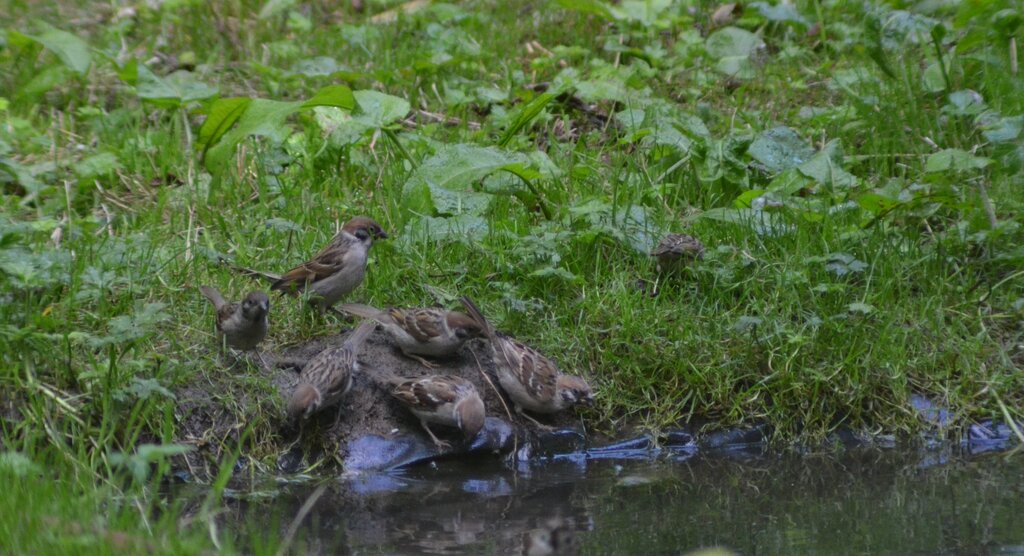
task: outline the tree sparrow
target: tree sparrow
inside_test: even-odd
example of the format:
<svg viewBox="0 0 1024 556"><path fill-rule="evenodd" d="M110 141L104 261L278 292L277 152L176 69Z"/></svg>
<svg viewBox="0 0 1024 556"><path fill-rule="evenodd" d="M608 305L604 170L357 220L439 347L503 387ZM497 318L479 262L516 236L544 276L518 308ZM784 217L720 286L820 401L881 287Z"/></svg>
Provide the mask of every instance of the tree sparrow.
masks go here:
<svg viewBox="0 0 1024 556"><path fill-rule="evenodd" d="M361 317L375 320L382 325L405 355L418 361L430 369L437 366L420 356L448 356L457 352L468 339L484 336L483 332L476 321L463 313L437 308L398 309L393 307L383 311L367 305L357 304L344 304L339 308L345 312Z"/></svg>
<svg viewBox="0 0 1024 556"><path fill-rule="evenodd" d="M591 389L583 378L562 373L553 362L534 349L495 330L485 318L475 304L467 297L462 297L462 302L471 317L476 320L491 344L499 383L512 400L518 413L543 428L549 428L524 413L524 409L539 413L554 413L581 403L589 405L594 402Z"/></svg>
<svg viewBox="0 0 1024 556"><path fill-rule="evenodd" d="M469 381L460 377L447 375L435 375L411 379L394 376L389 373L378 373L379 379L389 387L389 393L412 412L420 421L421 425L440 450L449 447L448 443L438 439L429 427L428 422L460 429L467 441L471 441L484 425L486 414L485 406L474 385Z"/></svg>
<svg viewBox="0 0 1024 556"><path fill-rule="evenodd" d="M216 313L216 325L220 341L232 348L245 351L254 350L261 341L266 337L268 330L269 299L265 293L257 291L249 293L241 303L230 302L226 301L218 290L209 286L200 286L200 291L214 306Z"/></svg>
<svg viewBox="0 0 1024 556"><path fill-rule="evenodd" d="M364 322L344 340L341 346L329 347L315 356L304 366L299 378L299 383L293 393L287 409L289 423L304 422L317 412L338 403L351 387L353 382L353 373L359 370L357 356L361 346L376 326L370 322ZM340 406L335 427L342 416Z"/></svg>
<svg viewBox="0 0 1024 556"><path fill-rule="evenodd" d="M692 236L685 234L678 234L672 233L665 236L651 254L651 256L657 257L659 269L664 272L680 267L686 266L690 261L703 259L705 247L699 240Z"/></svg>
<svg viewBox="0 0 1024 556"><path fill-rule="evenodd" d="M379 224L368 217L359 216L348 221L330 243L310 260L286 272L270 286L272 290L296 292L310 290L318 298L316 303L324 307L330 307L354 290L363 281L370 247L375 239L383 239L388 237Z"/></svg>

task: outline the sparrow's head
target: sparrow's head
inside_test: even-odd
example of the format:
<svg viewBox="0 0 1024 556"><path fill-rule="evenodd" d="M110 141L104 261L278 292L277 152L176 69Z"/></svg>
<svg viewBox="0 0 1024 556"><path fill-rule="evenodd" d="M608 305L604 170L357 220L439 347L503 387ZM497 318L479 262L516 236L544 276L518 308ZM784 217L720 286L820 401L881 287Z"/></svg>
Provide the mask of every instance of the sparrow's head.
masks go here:
<svg viewBox="0 0 1024 556"><path fill-rule="evenodd" d="M467 440L472 440L484 426L486 414L486 410L482 400L476 392L473 392L456 405L455 412L457 425L462 432Z"/></svg>
<svg viewBox="0 0 1024 556"><path fill-rule="evenodd" d="M452 311L447 314L446 319L448 326L458 339L465 340L486 336L484 329L479 322L467 315L459 312Z"/></svg>
<svg viewBox="0 0 1024 556"><path fill-rule="evenodd" d="M296 388L288 404L287 413L289 423L295 423L307 419L318 410L322 402L322 397L317 388L307 383L301 383Z"/></svg>
<svg viewBox="0 0 1024 556"><path fill-rule="evenodd" d="M358 216L350 220L341 228L346 232L356 237L359 241L368 245L372 244L374 239L386 239L388 236L377 222L365 216Z"/></svg>
<svg viewBox="0 0 1024 556"><path fill-rule="evenodd" d="M269 298L264 292L258 291L248 294L242 303L242 309L244 317L248 320L253 321L258 320L266 316L269 311Z"/></svg>
<svg viewBox="0 0 1024 556"><path fill-rule="evenodd" d="M594 400L592 392L590 387L585 380L579 377L571 375L560 375L557 380L556 385L557 393L565 403L566 407L581 404L589 406L593 404Z"/></svg>

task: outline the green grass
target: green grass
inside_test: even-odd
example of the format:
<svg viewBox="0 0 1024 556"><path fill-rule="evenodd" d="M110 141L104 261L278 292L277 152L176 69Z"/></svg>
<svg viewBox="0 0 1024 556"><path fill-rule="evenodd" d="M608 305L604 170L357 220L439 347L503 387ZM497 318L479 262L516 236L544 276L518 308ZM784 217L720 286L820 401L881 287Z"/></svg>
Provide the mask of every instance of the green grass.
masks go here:
<svg viewBox="0 0 1024 556"><path fill-rule="evenodd" d="M367 14L303 3L260 19L257 1L140 5L7 2L6 40L0 43L0 381L3 445L40 466L20 488L26 524L7 527L8 545L40 552L78 542L114 550L102 530L163 539L179 528L173 518L140 522L162 504L149 477L127 484L114 452L133 454L139 445L182 442L172 391L186 384L232 385L247 396L222 400L227 411L253 432L242 448L256 459L273 456L280 403L260 379L230 375L216 360L210 310L195 288L209 282L235 298L258 285L218 263L222 259L270 271L286 269L322 246L345 218L366 213L381 221L394 238L375 247L368 281L355 296L377 305L454 304L459 295L472 295L498 324L594 383L600 404L586 416L594 429L609 432L632 426L659 429L693 421L713 427L769 422L780 440L819 439L838 426L906 434L921 425L906 401L912 391L935 397L961 421L1001 415L998 399L1019 417L1024 404L1020 346L1024 282L1021 273L1021 76L1011 73L1007 37L1018 31L994 25L1001 3L972 4L907 15L896 2L867 11L861 2L797 2L798 23L750 7L734 24L735 45L705 44L714 4L676 2L651 21L613 20L541 1L442 3L384 24L367 20L394 5L368 1ZM202 121L214 102L195 82L217 87L220 98L241 96L279 101L306 100L330 84L405 98L414 112L373 125L339 124L338 110L304 110L261 130L264 135L202 159ZM676 276L659 277L647 252L663 232L686 230L708 245L706 260ZM271 350L334 330L336 321L309 314L296 299L273 299ZM802 171L770 155L774 148L830 152ZM202 100L154 99L154 90L181 76ZM205 524L190 524L174 548L186 552L211 543ZM80 533L37 535L54 503L62 499L60 520ZM458 202L449 208L425 190L426 177L446 179ZM516 164L519 177L478 167L485 155ZM536 83L549 83L555 98L535 113L523 108L540 95ZM90 48L45 33L42 22L73 30ZM795 130L797 144L768 140L764 133L781 124ZM930 31L934 21L946 24L939 65ZM69 55L89 51L92 63L79 75ZM225 454L239 447L237 438L220 439ZM504 148L482 153L457 144ZM345 129L325 139L325 124ZM104 506L105 499L142 500ZM995 210L986 212L981 185ZM136 69L148 64L155 82Z"/></svg>

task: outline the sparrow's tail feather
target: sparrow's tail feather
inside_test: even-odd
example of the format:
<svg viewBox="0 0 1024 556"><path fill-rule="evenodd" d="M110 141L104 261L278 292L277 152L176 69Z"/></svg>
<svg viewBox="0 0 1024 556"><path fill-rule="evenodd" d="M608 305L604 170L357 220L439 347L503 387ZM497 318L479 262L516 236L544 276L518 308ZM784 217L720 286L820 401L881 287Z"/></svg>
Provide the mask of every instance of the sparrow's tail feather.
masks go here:
<svg viewBox="0 0 1024 556"><path fill-rule="evenodd" d="M272 273L259 271L254 269L248 268L225 262L230 268L243 275L263 279L273 283L279 282L282 276Z"/></svg>
<svg viewBox="0 0 1024 556"><path fill-rule="evenodd" d="M338 307L341 311L363 318L374 320L382 324L386 324L390 323L390 319L385 312L368 305L352 303L343 304Z"/></svg>
<svg viewBox="0 0 1024 556"><path fill-rule="evenodd" d="M226 301L218 290L212 287L203 285L199 287L200 292L211 302L216 310L218 310L227 303Z"/></svg>
<svg viewBox="0 0 1024 556"><path fill-rule="evenodd" d="M357 351L376 327L376 323L371 321L363 321L345 340L345 344L351 348Z"/></svg>
<svg viewBox="0 0 1024 556"><path fill-rule="evenodd" d="M475 303L467 296L463 296L460 300L471 318L477 322L479 326L483 329L484 333L489 339L494 340L496 332L492 325L489 323Z"/></svg>

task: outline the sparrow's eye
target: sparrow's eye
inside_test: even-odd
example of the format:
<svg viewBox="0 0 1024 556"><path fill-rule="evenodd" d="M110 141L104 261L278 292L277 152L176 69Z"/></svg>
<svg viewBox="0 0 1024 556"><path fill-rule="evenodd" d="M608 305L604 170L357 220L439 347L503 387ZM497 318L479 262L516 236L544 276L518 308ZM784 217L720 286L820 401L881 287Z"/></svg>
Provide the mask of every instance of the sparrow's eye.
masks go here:
<svg viewBox="0 0 1024 556"><path fill-rule="evenodd" d="M368 231L363 228L359 228L361 229L356 230L355 235L359 240L364 241L369 239L370 235Z"/></svg>

